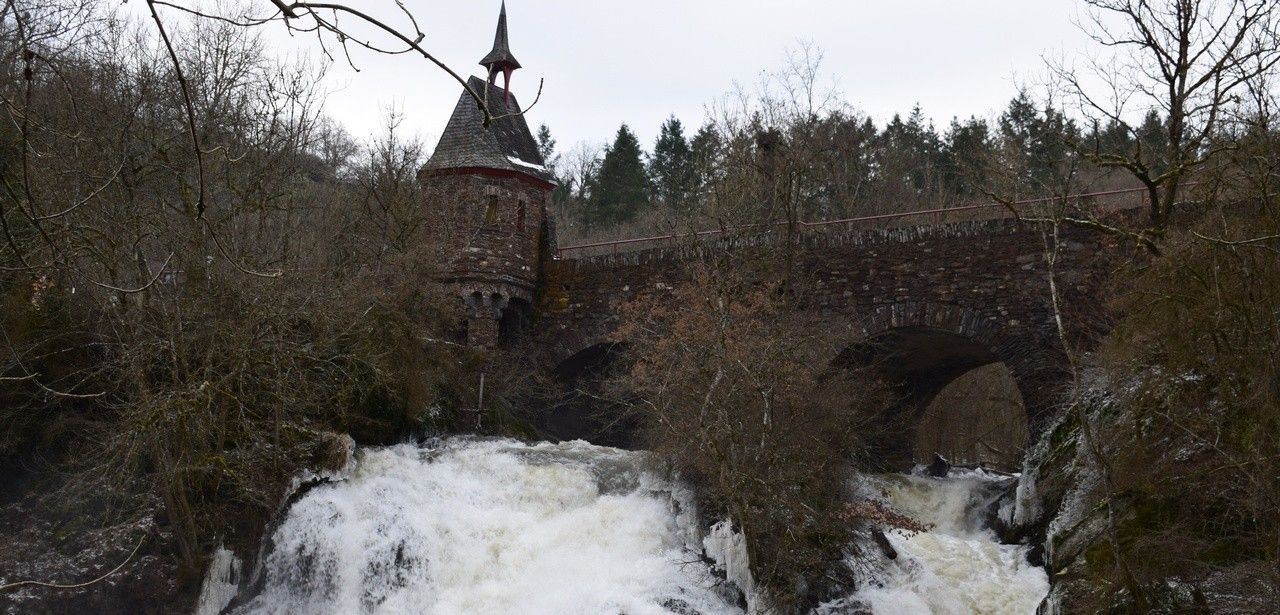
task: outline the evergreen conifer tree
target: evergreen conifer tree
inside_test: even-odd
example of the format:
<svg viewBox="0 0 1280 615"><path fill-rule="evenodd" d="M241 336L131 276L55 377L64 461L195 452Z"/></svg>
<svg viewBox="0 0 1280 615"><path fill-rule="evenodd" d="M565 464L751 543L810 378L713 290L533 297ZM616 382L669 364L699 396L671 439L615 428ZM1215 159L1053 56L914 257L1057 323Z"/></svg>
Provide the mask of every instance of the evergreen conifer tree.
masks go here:
<svg viewBox="0 0 1280 615"><path fill-rule="evenodd" d="M719 168L722 144L722 139L712 124L708 123L701 127L691 142L691 198L695 199L700 198L717 175Z"/></svg>
<svg viewBox="0 0 1280 615"><path fill-rule="evenodd" d="M945 138L945 154L946 164L944 180L949 191L956 196L967 197L978 194L974 187L987 184L987 167L994 154L993 141L990 129L986 121L975 117L971 117L963 123L954 118Z"/></svg>
<svg viewBox="0 0 1280 615"><path fill-rule="evenodd" d="M1070 155L1068 140L1077 138L1077 128L1073 121L1051 107L1047 107L1041 113L1026 91L1022 91L1011 101L1009 106L999 119L1000 136L1005 148L1005 154L1010 163L1021 168L1020 178L1028 192L1037 193L1060 189L1058 185L1062 180L1059 167L1061 162L1068 159Z"/></svg>
<svg viewBox="0 0 1280 615"><path fill-rule="evenodd" d="M585 215L585 221L592 226L622 222L633 219L638 211L649 204L650 183L642 157L643 153L637 138L627 125L622 124L613 143L606 152L593 188Z"/></svg>
<svg viewBox="0 0 1280 615"><path fill-rule="evenodd" d="M1087 146L1101 153L1116 155L1127 155L1132 151L1133 140L1125 124L1112 119L1105 125L1096 125L1089 136Z"/></svg>
<svg viewBox="0 0 1280 615"><path fill-rule="evenodd" d="M536 140L539 153L546 167L556 179L557 184L553 191L553 198L556 204L561 206L567 202L571 195L571 182L562 177L559 169L560 155L555 151L557 143L546 124L541 124L536 134Z"/></svg>
<svg viewBox="0 0 1280 615"><path fill-rule="evenodd" d="M549 128L546 124L541 124L536 135L536 139L539 152L544 162L545 166L555 174L555 168L558 161L559 157L555 150L557 142L551 135Z"/></svg>
<svg viewBox="0 0 1280 615"><path fill-rule="evenodd" d="M894 176L893 181L900 181L918 191L930 188L939 181L940 169L944 166L943 143L932 124L924 115L920 106L916 105L905 121L896 114L878 137L880 163L887 173Z"/></svg>
<svg viewBox="0 0 1280 615"><path fill-rule="evenodd" d="M1164 122L1160 115L1155 109L1148 111L1141 126L1137 128L1138 134L1138 141L1141 146L1141 158L1156 176L1168 170L1169 143L1168 132ZM1136 159L1139 152L1135 152Z"/></svg>
<svg viewBox="0 0 1280 615"><path fill-rule="evenodd" d="M722 141L715 127L708 123L698 129L698 133L690 143L691 156L694 169L694 192L697 196L716 176L721 156Z"/></svg>
<svg viewBox="0 0 1280 615"><path fill-rule="evenodd" d="M1105 125L1095 126L1087 137L1085 146L1094 150L1100 154L1123 157L1141 161L1157 176L1168 170L1168 133L1160 114L1154 109L1146 113L1140 126L1132 127L1127 123L1112 118Z"/></svg>
<svg viewBox="0 0 1280 615"><path fill-rule="evenodd" d="M673 116L662 124L650 163L649 171L653 184L655 200L670 207L683 207L688 200L692 187L693 178L692 151L688 142L684 135L682 123Z"/></svg>

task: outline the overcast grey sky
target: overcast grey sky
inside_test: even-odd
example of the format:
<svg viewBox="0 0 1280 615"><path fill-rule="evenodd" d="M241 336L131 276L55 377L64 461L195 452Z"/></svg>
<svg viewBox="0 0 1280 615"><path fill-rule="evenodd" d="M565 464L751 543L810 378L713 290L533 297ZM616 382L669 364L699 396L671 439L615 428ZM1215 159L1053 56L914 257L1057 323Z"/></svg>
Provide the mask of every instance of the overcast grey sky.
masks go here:
<svg viewBox="0 0 1280 615"><path fill-rule="evenodd" d="M954 116L987 115L1003 107L1022 82L1035 82L1042 73L1043 54L1077 53L1087 44L1072 22L1079 11L1076 0L642 0L507 0L512 49L525 68L515 74L513 91L527 104L535 94L539 77L546 80L542 101L529 113L530 124L548 123L563 150L580 140L607 141L624 121L637 131L648 149L663 118L674 113L694 130L704 117L704 105L731 89L733 83L754 84L763 70L780 68L785 48L807 39L825 52L825 72L836 80L848 103L880 122L919 103L941 128ZM358 137L377 130L381 109L392 103L404 109L406 126L433 146L460 92L458 84L418 57L356 56L359 73L340 63L330 69L328 111ZM490 48L501 0L405 0L424 28L427 47L460 72L481 73L476 63ZM289 43L278 27L267 37L283 50ZM373 6L394 7L392 0L367 0Z"/></svg>

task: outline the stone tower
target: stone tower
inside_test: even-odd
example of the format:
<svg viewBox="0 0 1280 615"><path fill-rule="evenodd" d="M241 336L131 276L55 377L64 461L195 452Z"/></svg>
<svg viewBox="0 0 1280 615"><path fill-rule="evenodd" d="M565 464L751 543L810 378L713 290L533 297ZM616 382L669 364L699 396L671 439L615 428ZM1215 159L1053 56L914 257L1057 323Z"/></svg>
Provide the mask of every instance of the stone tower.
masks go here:
<svg viewBox="0 0 1280 615"><path fill-rule="evenodd" d="M467 86L486 100L494 120L485 128L483 114L472 97L464 91L423 173L433 207L452 213L451 259L444 274L463 300L467 311L467 343L479 347L493 347L501 337L522 327L531 313L539 273L554 244L548 213L555 179L546 166L515 97L508 92L511 73L520 67L509 47L505 3L500 14L493 50L480 62L488 71L488 80L471 76ZM494 83L499 73L505 75L502 89Z"/></svg>

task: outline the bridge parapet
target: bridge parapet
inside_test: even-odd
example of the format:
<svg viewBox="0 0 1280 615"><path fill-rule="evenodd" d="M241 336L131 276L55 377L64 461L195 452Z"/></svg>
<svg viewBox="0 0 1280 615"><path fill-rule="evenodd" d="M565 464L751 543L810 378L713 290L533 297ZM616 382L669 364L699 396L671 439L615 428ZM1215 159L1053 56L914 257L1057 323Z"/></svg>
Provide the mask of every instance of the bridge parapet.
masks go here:
<svg viewBox="0 0 1280 615"><path fill-rule="evenodd" d="M948 238L981 237L1004 234L1011 234L1033 228L1035 224L1012 218L990 219L872 229L839 229L827 228L817 232L797 233L791 238L796 245L806 250L847 247L865 247L882 244L901 243L913 243ZM702 259L717 253L760 247L776 247L786 242L785 230L774 227L761 232L736 235L721 235L709 240L699 240L691 236L683 242L673 245L561 258L595 266L624 266L645 265Z"/></svg>
<svg viewBox="0 0 1280 615"><path fill-rule="evenodd" d="M1043 219L1049 216L1054 207L1068 205L1097 214L1115 215L1146 208L1148 193L1144 187L1006 202L999 202L865 216L817 222L779 222L656 236L624 239L558 247L555 257L606 262L632 262L625 258L617 259L617 255L645 252L653 253L648 257L637 257L641 263L652 259L687 258L704 255L706 250L720 250L765 245L776 246L790 238L798 243L809 242L820 245L855 245L866 238L903 241L914 241L913 233L922 234L931 228L943 228L942 233L954 233L966 225L975 226L975 232L991 232L999 229L1001 225L983 225L993 222Z"/></svg>

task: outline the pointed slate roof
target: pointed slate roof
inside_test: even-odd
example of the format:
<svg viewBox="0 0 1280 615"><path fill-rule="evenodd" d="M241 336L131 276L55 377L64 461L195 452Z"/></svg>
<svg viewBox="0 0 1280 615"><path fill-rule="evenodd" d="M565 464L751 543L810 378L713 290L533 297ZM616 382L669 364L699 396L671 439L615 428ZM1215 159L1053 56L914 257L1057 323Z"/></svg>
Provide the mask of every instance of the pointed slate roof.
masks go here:
<svg viewBox="0 0 1280 615"><path fill-rule="evenodd" d="M493 49L480 61L480 65L484 66L492 72L495 66L499 68L508 67L512 70L522 68L510 50L508 35L507 18L505 6L505 2L502 3Z"/></svg>
<svg viewBox="0 0 1280 615"><path fill-rule="evenodd" d="M483 114L473 99L464 91L425 169L429 171L440 171L470 169L486 169L517 172L550 183L555 183L555 178L547 169L523 115L507 115L520 112L520 106L513 94L509 101L504 101L504 89L473 76L468 81L469 88L484 97L487 89L487 100L493 116L508 116L494 119L487 130L483 125Z"/></svg>

